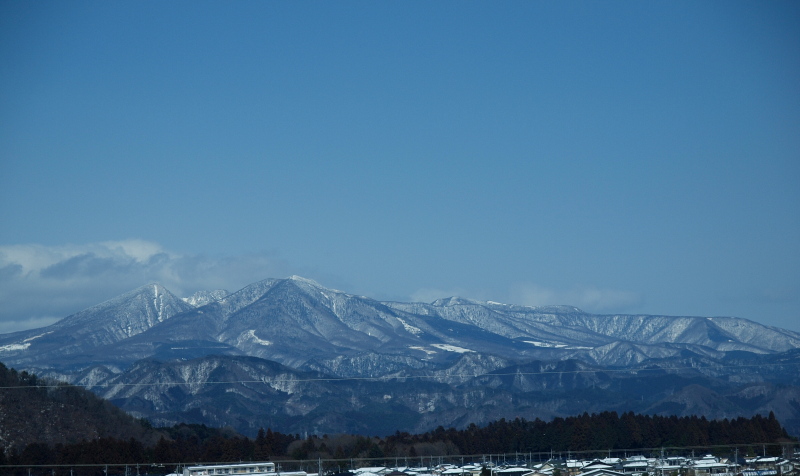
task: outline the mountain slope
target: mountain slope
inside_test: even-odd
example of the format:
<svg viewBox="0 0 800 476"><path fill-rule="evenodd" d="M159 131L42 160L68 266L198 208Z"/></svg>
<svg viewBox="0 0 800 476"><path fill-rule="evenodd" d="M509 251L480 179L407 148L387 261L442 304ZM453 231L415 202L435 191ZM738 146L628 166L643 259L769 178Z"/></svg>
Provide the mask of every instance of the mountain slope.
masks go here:
<svg viewBox="0 0 800 476"><path fill-rule="evenodd" d="M160 284L149 284L127 293L67 317L47 327L8 334L0 336L0 359L7 362L13 362L16 366L33 364L39 362L58 361L67 356L89 352L94 349L121 341L141 333L159 324L180 313L193 309L191 305L178 298Z"/></svg>
<svg viewBox="0 0 800 476"><path fill-rule="evenodd" d="M431 362L453 362L463 353L473 352L510 359L577 359L597 364L625 366L653 359L679 356L684 351L720 358L725 352L744 351L766 354L800 347L800 333L763 326L745 319L624 315L593 315L568 306L528 307L450 298L429 304L382 302L325 288L310 280L294 276L286 279L267 279L196 308L157 285L149 285L69 317L47 328L0 336L0 358L16 366L24 365L39 369L80 368L83 362L107 362L123 368L142 358L178 358L183 350L187 359L210 353L257 356L297 367L306 366L333 369L335 359L362 359L368 352L381 356L386 362L406 359L411 369L425 367Z"/></svg>
<svg viewBox="0 0 800 476"><path fill-rule="evenodd" d="M234 292L200 293L183 301L157 285L149 285L76 314L46 328L0 336L0 361L43 375L85 385L132 412L168 425L180 421L231 425L245 432L254 425L280 425L280 431L377 432L391 426L415 431L523 415L543 418L580 412L608 410L682 414L699 410L711 417L745 416L770 409L787 421L800 422L800 334L760 325L745 319L624 315L593 315L569 306L526 307L448 297L429 304L383 302L326 288L313 281L295 276L285 279L266 279ZM289 382L299 390L287 391Z"/></svg>
<svg viewBox="0 0 800 476"><path fill-rule="evenodd" d="M158 425L171 425L182 422L231 427L250 436L260 427L271 427L283 432L386 434L398 431L421 432L443 427L464 427L471 423L482 424L502 418L548 419L578 414L608 411L684 416L701 415L716 419L774 413L791 434L800 434L797 405L800 400L800 386L768 383L790 366L788 361L776 366L753 355L753 360L771 369L759 381L742 384L718 372L729 364L724 361L704 361L707 368L717 367L717 375L668 359L655 366L640 366L623 371L576 361L537 361L500 367L502 361L486 362L467 355L454 364L414 375L399 374L388 378L336 378L317 372L305 372L259 358L240 356L207 356L192 360L167 362L141 361L121 374L91 368L92 381L89 385L94 391L138 417L146 417ZM800 354L789 358L796 366Z"/></svg>
<svg viewBox="0 0 800 476"><path fill-rule="evenodd" d="M761 353L778 352L800 347L800 334L791 331L765 326L741 318L719 317L713 318L640 315L593 315L568 306L527 307L452 298L436 300L433 304L413 303L387 303L393 308L427 316L438 316L451 321L474 325L512 339L530 339L536 343L564 348L589 346L594 347L618 341L624 341L651 344L669 343L704 346L711 349L725 351L740 350Z"/></svg>
<svg viewBox="0 0 800 476"><path fill-rule="evenodd" d="M445 361L457 359L462 352L473 351L503 355L523 355L530 346L470 325L445 320L436 316L420 316L395 310L381 302L324 288L312 281L297 277L281 280L268 280L253 284L220 300L180 314L134 337L102 349L105 359L123 365L149 356L159 357L159 349L204 345L215 353L257 356L297 367L312 361L322 362L329 359L356 358L367 351L396 359L398 355L413 360L412 367L424 361Z"/></svg>
<svg viewBox="0 0 800 476"><path fill-rule="evenodd" d="M0 364L0 386L7 388L0 394L0 448L22 450L27 443L64 444L102 437L112 437L125 440L132 438L151 444L155 443L161 435L156 431L146 427L119 409L84 389L67 385L52 387L37 387L49 383L25 372L19 373Z"/></svg>

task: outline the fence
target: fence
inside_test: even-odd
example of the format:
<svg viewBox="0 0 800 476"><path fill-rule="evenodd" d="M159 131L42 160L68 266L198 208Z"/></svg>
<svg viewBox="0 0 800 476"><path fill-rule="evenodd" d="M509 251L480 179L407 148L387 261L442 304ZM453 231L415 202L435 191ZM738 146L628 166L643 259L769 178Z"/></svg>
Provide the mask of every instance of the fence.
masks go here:
<svg viewBox="0 0 800 476"><path fill-rule="evenodd" d="M285 460L271 460L276 464L277 476L283 471L305 471L309 473L334 474L365 467L385 467L389 468L418 467L431 468L446 464L462 466L467 464L528 466L552 460L580 459L584 460L614 457L624 458L635 455L654 457L703 455L730 456L737 454L741 457L771 454L780 454L787 459L800 456L800 442L756 443L745 445L730 445L644 448L549 452L517 452L496 454L399 456L368 458ZM231 461L214 462L165 462L97 464L84 464L0 465L0 474L11 476L160 476L172 473L182 474L183 467L204 464L225 464Z"/></svg>

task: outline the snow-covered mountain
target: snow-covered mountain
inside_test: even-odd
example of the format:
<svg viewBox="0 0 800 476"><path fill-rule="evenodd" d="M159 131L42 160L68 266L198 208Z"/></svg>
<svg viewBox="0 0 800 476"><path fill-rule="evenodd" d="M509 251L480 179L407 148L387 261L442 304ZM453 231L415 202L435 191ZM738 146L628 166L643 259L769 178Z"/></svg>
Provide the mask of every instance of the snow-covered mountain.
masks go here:
<svg viewBox="0 0 800 476"><path fill-rule="evenodd" d="M47 327L0 335L0 360L19 366L51 362L56 363L64 357L90 352L98 348L119 342L141 333L163 322L176 315L194 308L158 284L149 284L69 316Z"/></svg>
<svg viewBox="0 0 800 476"><path fill-rule="evenodd" d="M745 319L726 317L707 318L642 315L597 315L586 313L574 307L563 306L529 307L450 298L438 300L431 304L415 303L388 303L392 308L426 316L438 316L451 321L474 325L494 333L513 339L522 339L534 346L584 350L622 341L649 345L668 344L697 345L720 351L740 350L761 353L778 352L800 347L800 334L790 331L761 325Z"/></svg>
<svg viewBox="0 0 800 476"><path fill-rule="evenodd" d="M701 394L689 384L726 394L716 399L732 412L748 412L741 393L746 386L790 385L779 408L800 427L800 410L790 402L797 382L782 381L780 372L760 372L754 376L749 366L760 358L789 359L788 369L796 365L800 334L736 318L590 314L569 306L528 307L450 297L430 303L383 302L323 287L314 281L295 276L256 282L236 292L211 291L180 299L158 284L148 285L73 315L48 327L0 336L0 360L6 365L88 386L131 411L169 421L195 413L218 416L194 419L211 425L226 419L213 406L230 400L231 392L243 396L241 421L257 421L250 412L269 402L286 406L296 392L303 395L301 408L335 408L352 416L335 421L353 428L360 408L396 409L415 430L430 424L452 424L470 418L489 417L520 410L523 401L529 410L557 416L575 407L556 395L577 388L596 404L585 403L588 409L625 401L625 385L642 384L645 374L659 382L629 405L655 412L680 407L681 395ZM293 374L380 380L342 380L334 389L297 383L302 390L241 384L245 381L263 382L277 366ZM428 396L419 400L370 385L393 380ZM210 379L219 377L235 383L220 392L207 387ZM353 400L354 385L375 398ZM304 416L302 420L335 432L336 427ZM352 396L350 405L335 399L331 392ZM481 406L477 414L469 405ZM264 395L274 390L285 394Z"/></svg>
<svg viewBox="0 0 800 476"><path fill-rule="evenodd" d="M632 315L593 315L569 306L528 307L462 299L453 297L426 303L381 302L324 287L311 280L296 277L263 280L230 294L220 290L180 299L156 283L143 287L63 319L49 327L0 336L0 359L9 364L41 369L77 371L94 362L107 362L123 368L142 358L192 358L209 354L247 355L273 360L296 368L323 369L336 375L380 375L403 367L410 369L426 368L457 360L464 352L495 356L512 361L577 359L592 364L627 366L645 361L678 356L685 351L711 357L722 357L726 352L741 351L763 354L781 352L800 347L800 334L738 318L720 317L711 318Z"/></svg>
<svg viewBox="0 0 800 476"><path fill-rule="evenodd" d="M546 419L589 412L616 411L685 416L698 415L719 419L773 412L792 435L800 433L800 420L796 402L800 401L800 377L795 371L800 361L800 352L792 351L783 354L751 355L738 363L731 359L717 360L686 356L680 371L673 370L682 361L672 359L625 369L594 366L578 361L535 361L519 364L464 353L453 365L413 375L374 379L339 379L320 372L302 371L256 357L211 355L195 359L164 362L144 359L120 374L98 366L85 372L78 382L139 417L146 417L160 426L184 422L233 427L247 434L254 434L259 427L269 427L287 432L385 434L401 431L422 432L441 426L481 425L502 418ZM757 374L745 373L755 365L765 370ZM739 371L727 374L734 365Z"/></svg>
<svg viewBox="0 0 800 476"><path fill-rule="evenodd" d="M222 299L230 293L226 290L222 289L210 291L199 291L189 297L182 298L182 300L194 307L199 307L212 302Z"/></svg>

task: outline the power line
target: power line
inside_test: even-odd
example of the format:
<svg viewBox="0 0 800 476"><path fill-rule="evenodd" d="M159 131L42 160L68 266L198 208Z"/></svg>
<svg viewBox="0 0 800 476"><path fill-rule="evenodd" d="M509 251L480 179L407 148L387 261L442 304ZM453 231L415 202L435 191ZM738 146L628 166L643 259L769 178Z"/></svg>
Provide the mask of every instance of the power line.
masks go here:
<svg viewBox="0 0 800 476"><path fill-rule="evenodd" d="M473 461L481 463L501 463L501 460L524 461L528 464L536 464L548 461L563 459L565 453L582 457L605 454L626 455L635 455L650 454L668 451L674 456L681 456L689 458L693 450L717 451L751 447L772 448L776 447L794 449L800 445L796 440L777 443L758 442L711 445L644 447L611 449L605 448L586 450L535 451L527 450L465 454L438 454L411 456L401 455L373 457L327 458L305 459L272 459L268 462L281 466L300 469L340 463L352 469L365 466L374 466L378 462L380 466L393 467L391 463L401 460L405 463L436 461L436 465L445 463L458 465L458 461ZM140 462L97 463L10 464L0 465L0 470L7 469L33 468L37 469L96 468L139 468L143 469L181 467L208 465L219 465L242 464L242 461L209 461L201 462L171 461Z"/></svg>
<svg viewBox="0 0 800 476"><path fill-rule="evenodd" d="M637 374L641 372L651 372L693 370L738 369L790 366L800 366L800 362L787 363L739 365L693 366L669 367L656 367L637 369L605 369L545 370L541 371L492 373L447 374L400 376L357 377L319 377L262 379L254 380L202 381L137 382L133 383L117 382L97 384L70 384L61 382L41 385L0 386L0 390L5 390L31 388L59 388L67 386L86 388L143 387L154 386L248 384L267 384L280 383L365 381L386 382L416 380L470 379L479 378L556 375L561 374L620 373Z"/></svg>

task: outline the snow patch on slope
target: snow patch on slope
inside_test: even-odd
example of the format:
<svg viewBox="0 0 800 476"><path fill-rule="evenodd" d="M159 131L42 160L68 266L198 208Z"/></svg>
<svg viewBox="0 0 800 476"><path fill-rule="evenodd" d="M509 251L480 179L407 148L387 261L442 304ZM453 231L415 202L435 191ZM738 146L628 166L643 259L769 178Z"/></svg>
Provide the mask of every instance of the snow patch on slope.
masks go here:
<svg viewBox="0 0 800 476"><path fill-rule="evenodd" d="M199 291L188 297L180 298L185 302L195 307L200 307L213 302L221 300L230 294L227 290L221 289L210 291Z"/></svg>
<svg viewBox="0 0 800 476"><path fill-rule="evenodd" d="M8 344L0 347L0 352L11 351L24 350L31 346L31 341L44 336L53 332L54 331L50 331L42 334L25 339L20 343Z"/></svg>
<svg viewBox="0 0 800 476"><path fill-rule="evenodd" d="M261 339L255 335L256 330L248 330L242 334L240 338L240 342L245 340L261 345L268 346L273 345L271 341Z"/></svg>
<svg viewBox="0 0 800 476"><path fill-rule="evenodd" d="M436 351L430 350L420 346L409 346L409 349L418 350L426 353L427 355L436 354Z"/></svg>
<svg viewBox="0 0 800 476"><path fill-rule="evenodd" d="M565 344L557 344L545 342L526 340L524 342L531 344L537 347L552 348L565 348L568 346Z"/></svg>
<svg viewBox="0 0 800 476"><path fill-rule="evenodd" d="M472 350L447 344L432 344L432 348L433 347L450 352L462 353L475 352Z"/></svg>
<svg viewBox="0 0 800 476"><path fill-rule="evenodd" d="M409 324L404 320L398 317L397 319L400 321L406 331L413 334L418 335L422 334L423 332L422 330L416 327Z"/></svg>
<svg viewBox="0 0 800 476"><path fill-rule="evenodd" d="M12 351L23 350L27 349L31 344L29 343L25 343L21 344L10 344L2 346L0 346L0 352Z"/></svg>

